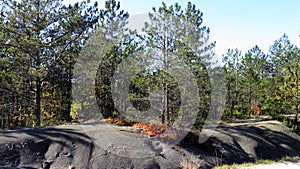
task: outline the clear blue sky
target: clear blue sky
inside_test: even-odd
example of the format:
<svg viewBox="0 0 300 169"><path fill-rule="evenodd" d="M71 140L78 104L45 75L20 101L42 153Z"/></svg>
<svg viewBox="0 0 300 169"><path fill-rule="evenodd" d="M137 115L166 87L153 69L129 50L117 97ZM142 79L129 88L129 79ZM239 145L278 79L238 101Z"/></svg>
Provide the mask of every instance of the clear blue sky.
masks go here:
<svg viewBox="0 0 300 169"><path fill-rule="evenodd" d="M210 37L211 41L217 41L216 52L220 56L226 52L228 48L239 48L245 52L256 45L263 49L264 53L268 51L269 47L275 40L279 38L285 33L289 36L292 42L298 46L300 46L300 40L299 36L300 32L300 0L189 0L199 9L204 13L204 25L209 27L211 30ZM157 7L161 5L162 0L121 0L121 8L128 12L131 15L147 13L151 11L153 6ZM178 2L182 7L186 7L188 1L182 0L165 0L164 2L168 5ZM104 0L98 0L101 8L104 6ZM74 2L70 0L65 0L65 3Z"/></svg>

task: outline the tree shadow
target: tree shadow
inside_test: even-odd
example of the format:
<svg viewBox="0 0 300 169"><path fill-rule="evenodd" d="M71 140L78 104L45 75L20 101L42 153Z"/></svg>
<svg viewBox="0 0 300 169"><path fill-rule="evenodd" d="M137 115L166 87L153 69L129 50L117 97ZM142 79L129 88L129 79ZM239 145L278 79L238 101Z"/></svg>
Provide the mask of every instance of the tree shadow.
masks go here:
<svg viewBox="0 0 300 169"><path fill-rule="evenodd" d="M64 143L59 140L66 140L72 142L76 141L77 142L84 144L88 143L91 139L91 138L77 129L68 128L48 127L44 127L44 128L24 129L16 130L4 131L0 132L0 138L2 137L15 138L22 139L23 136L26 140L26 135L29 136L34 137L36 141L38 139L39 141L44 140L51 138L51 142L55 142L60 144Z"/></svg>
<svg viewBox="0 0 300 169"><path fill-rule="evenodd" d="M59 156L63 156L74 153L81 153L76 151L77 144L78 145L88 148L87 150L90 150L92 146L92 141L90 137L89 137L81 131L79 126L71 126L63 127L49 127L29 129L24 129L0 132L0 138L6 138L0 141L0 167L12 168L16 168L25 165L31 166L31 168L37 165L42 165L42 168L48 168L54 160L56 158ZM91 158L87 156L89 155L84 154L84 158ZM47 158L51 158L49 159L53 161L48 161ZM51 149L50 146L54 146Z"/></svg>
<svg viewBox="0 0 300 169"><path fill-rule="evenodd" d="M219 126L216 132L219 132L219 134L216 133L205 142L203 143L199 143L197 137L194 133L189 133L187 137L182 141L181 147L187 151L198 156L203 159L204 163L204 168L210 168L217 165L222 164L239 164L249 162L254 162L257 160L278 160L288 156L291 157L300 156L300 137L294 133L290 132L280 132L272 130L266 127L260 127L245 125L240 126ZM253 153L254 154L249 154L249 148Z"/></svg>
<svg viewBox="0 0 300 169"><path fill-rule="evenodd" d="M251 126L243 125L245 126L238 126L230 127L222 126L218 127L218 131L235 139L240 145L243 140L255 141L251 144L249 141L248 148L253 148L254 154L250 154L257 160L261 160L268 159L275 160L283 158L287 156L293 157L300 155L300 137L294 133L290 132L286 133L275 131L263 126L259 127ZM247 146L245 141L243 144Z"/></svg>
<svg viewBox="0 0 300 169"><path fill-rule="evenodd" d="M219 137L211 136L207 141L203 143L199 143L197 138L197 140L196 141L192 141L186 137L183 141L183 144L180 146L187 151L198 156L203 160L203 162L202 167L207 168L211 168L217 165L224 164L244 163L247 162L254 162L254 159L247 154L234 139L232 144L225 143L222 139L218 138ZM190 132L189 135L194 135L194 137L199 137Z"/></svg>

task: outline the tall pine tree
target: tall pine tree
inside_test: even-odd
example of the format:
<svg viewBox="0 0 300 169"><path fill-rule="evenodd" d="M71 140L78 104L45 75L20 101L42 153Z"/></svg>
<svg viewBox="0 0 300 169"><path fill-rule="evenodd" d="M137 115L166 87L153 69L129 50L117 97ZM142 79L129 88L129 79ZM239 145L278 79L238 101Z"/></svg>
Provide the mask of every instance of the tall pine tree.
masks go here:
<svg viewBox="0 0 300 169"><path fill-rule="evenodd" d="M61 3L63 1L51 0L24 0L20 1L10 0L1 0L1 14L0 19L1 23L0 28L1 32L0 43L3 53L3 57L12 59L14 64L18 67L15 72L21 79L16 79L11 75L12 81L20 81L22 85L17 85L14 89L10 88L14 94L18 94L26 102L30 103L29 109L34 112L36 119L36 125L40 125L43 114L42 107L46 105L42 104L46 92L57 91L58 93L56 96L63 108L56 112L61 120L70 121L71 89L72 67L78 54L84 42L87 38L87 34L94 26L98 22L97 6L91 6L90 8L86 2L78 3L72 5L66 6Z"/></svg>

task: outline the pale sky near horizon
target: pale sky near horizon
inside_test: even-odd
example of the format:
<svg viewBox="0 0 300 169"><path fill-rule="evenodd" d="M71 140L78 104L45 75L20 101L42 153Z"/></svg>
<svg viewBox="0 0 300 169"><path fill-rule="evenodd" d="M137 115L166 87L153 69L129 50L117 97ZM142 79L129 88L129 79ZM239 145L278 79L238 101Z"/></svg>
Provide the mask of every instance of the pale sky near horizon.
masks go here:
<svg viewBox="0 0 300 169"><path fill-rule="evenodd" d="M215 49L220 58L224 54L225 54L228 48L237 48L245 52L253 47L257 45L266 53L275 40L279 39L285 32L291 41L298 46L300 46L300 9L300 0L189 0L199 9L203 12L203 26L206 26L210 28L210 41L216 41L216 47ZM121 9L128 11L130 15L147 14L152 11L152 7L160 7L162 0L120 0L121 4ZM186 6L188 1L182 0L163 0L168 5L172 5L178 2L184 9ZM98 0L99 7L103 9L105 0ZM76 1L69 0L65 0L65 3L73 3Z"/></svg>

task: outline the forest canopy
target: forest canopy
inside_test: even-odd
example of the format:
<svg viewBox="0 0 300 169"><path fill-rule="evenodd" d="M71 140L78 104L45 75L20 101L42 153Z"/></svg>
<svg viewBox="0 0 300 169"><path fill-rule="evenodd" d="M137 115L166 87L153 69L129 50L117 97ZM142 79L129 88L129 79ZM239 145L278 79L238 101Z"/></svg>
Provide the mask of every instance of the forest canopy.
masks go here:
<svg viewBox="0 0 300 169"><path fill-rule="evenodd" d="M160 123L170 125L179 117L195 117L194 127L201 128L207 117L212 104L212 88L219 82L210 79L211 60L215 56L214 49L218 42L209 42L210 29L203 25L204 16L200 9L190 2L185 7L177 3L169 6L163 2L159 8L154 8L149 14L150 21L145 23L141 34L127 28L130 14L122 9L121 3L114 0L108 0L103 7L99 7L97 2L93 4L85 1L71 5L64 5L62 1L52 0L0 0L1 9L0 20L0 122L2 128L16 127L56 125L74 121L84 118L114 118L118 117L131 121L157 119ZM222 63L213 69L224 72L225 77L224 88L226 98L224 102L223 120L246 119L255 116L265 115L282 120L290 114L294 118L292 125L298 124L299 104L299 75L300 49L289 40L288 36L284 34L270 46L268 53L264 53L257 45L245 52L238 49L228 49L227 53L222 56ZM195 91L189 85L183 85L170 70L177 64L173 61L180 60L190 69L191 77L184 79L187 84L192 76L195 80L196 94L199 100L195 97L192 105L197 109L188 109L191 105L185 103L182 96L190 91ZM113 97L117 93L113 89L123 85L114 79L115 74L120 73L118 67L122 62L129 59L136 60L137 64L127 64L126 71L136 72L130 80L127 95L119 94L125 98L115 101ZM74 69L79 57L88 59L101 54L102 60L81 67L93 67L97 70L96 74L85 74L80 78L74 76ZM93 93L85 86L83 79L90 79L95 82L92 87ZM74 100L72 93L73 88L81 91L80 99ZM103 39L107 40L105 44L105 50L98 42ZM139 62L136 53L143 56L143 61ZM97 105L97 112L90 101L95 101ZM148 65L145 69L140 69L144 63ZM126 110L126 116L119 109ZM149 112L145 116L140 112Z"/></svg>

